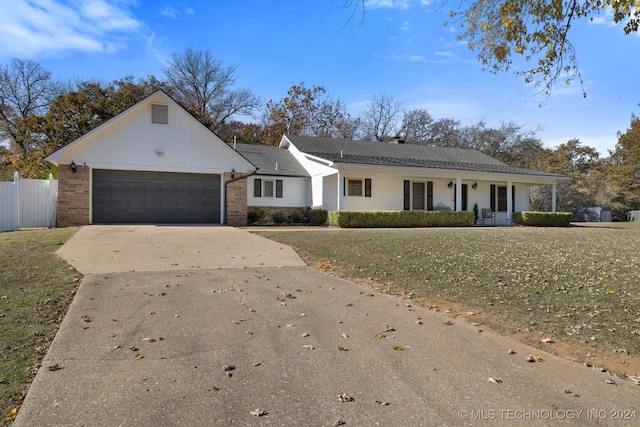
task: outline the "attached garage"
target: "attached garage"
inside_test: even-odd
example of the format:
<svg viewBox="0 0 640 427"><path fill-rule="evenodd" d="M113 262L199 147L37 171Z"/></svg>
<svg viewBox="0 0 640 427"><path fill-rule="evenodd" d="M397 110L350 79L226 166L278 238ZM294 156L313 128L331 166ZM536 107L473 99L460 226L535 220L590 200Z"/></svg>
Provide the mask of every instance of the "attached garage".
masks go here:
<svg viewBox="0 0 640 427"><path fill-rule="evenodd" d="M101 170L95 169L93 173L92 191L93 223L99 224L116 223L220 223L221 191L221 174L204 174L111 170Z"/></svg>
<svg viewBox="0 0 640 427"><path fill-rule="evenodd" d="M72 226L92 224L213 224L246 225L247 215L246 176L256 171L256 166L215 135L162 91L158 91L52 154L46 159L58 166L58 226Z"/></svg>

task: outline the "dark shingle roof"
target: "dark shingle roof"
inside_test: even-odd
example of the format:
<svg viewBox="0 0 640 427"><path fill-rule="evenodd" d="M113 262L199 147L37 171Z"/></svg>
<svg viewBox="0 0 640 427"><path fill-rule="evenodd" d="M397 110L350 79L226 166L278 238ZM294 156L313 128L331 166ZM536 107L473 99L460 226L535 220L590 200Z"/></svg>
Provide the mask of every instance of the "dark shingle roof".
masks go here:
<svg viewBox="0 0 640 427"><path fill-rule="evenodd" d="M447 169L488 172L531 175L554 177L564 177L563 175L553 174L522 168L512 167L476 150L408 144L398 144L379 142L371 142L326 138L320 138L292 135L285 136L302 152L329 160L335 163L352 163L385 166L420 167L424 168Z"/></svg>
<svg viewBox="0 0 640 427"><path fill-rule="evenodd" d="M250 144L239 144L236 144L236 150L249 161L258 168L257 174L262 175L308 177L309 175L306 171L294 157L289 150L275 146L270 146Z"/></svg>

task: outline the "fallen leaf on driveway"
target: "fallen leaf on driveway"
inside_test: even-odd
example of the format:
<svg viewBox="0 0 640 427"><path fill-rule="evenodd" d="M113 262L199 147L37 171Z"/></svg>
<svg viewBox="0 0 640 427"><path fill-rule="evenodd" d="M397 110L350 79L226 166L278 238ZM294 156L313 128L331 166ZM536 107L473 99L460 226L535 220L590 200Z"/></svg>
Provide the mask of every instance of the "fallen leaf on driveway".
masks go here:
<svg viewBox="0 0 640 427"><path fill-rule="evenodd" d="M497 384L501 384L503 381L501 379L493 377L489 377L488 380L489 382Z"/></svg>
<svg viewBox="0 0 640 427"><path fill-rule="evenodd" d="M375 335L376 338L381 339L385 337L387 335L381 334L383 333L379 333Z"/></svg>
<svg viewBox="0 0 640 427"><path fill-rule="evenodd" d="M340 351L349 351L348 349L341 346L339 346L336 348Z"/></svg>
<svg viewBox="0 0 640 427"><path fill-rule="evenodd" d="M399 346L394 346L393 349L399 351L405 350L406 349L402 346L401 346L397 345Z"/></svg>
<svg viewBox="0 0 640 427"><path fill-rule="evenodd" d="M355 399L349 395L345 393L341 393L337 398L338 401L345 402L353 402Z"/></svg>
<svg viewBox="0 0 640 427"><path fill-rule="evenodd" d="M345 333L343 333L342 332L341 337L347 339L348 337L349 336Z"/></svg>
<svg viewBox="0 0 640 427"><path fill-rule="evenodd" d="M56 371L62 369L62 367L58 364L53 364L55 365L48 366L48 370L51 371Z"/></svg>
<svg viewBox="0 0 640 427"><path fill-rule="evenodd" d="M542 342L546 344L550 343L554 343L555 341L551 338L545 338L541 340Z"/></svg>
<svg viewBox="0 0 640 427"><path fill-rule="evenodd" d="M309 350L313 350L315 348L311 345L303 345L302 347Z"/></svg>
<svg viewBox="0 0 640 427"><path fill-rule="evenodd" d="M141 354L139 353L135 355L136 360L137 359L141 359L145 357Z"/></svg>
<svg viewBox="0 0 640 427"><path fill-rule="evenodd" d="M250 411L250 414L255 416L258 417L264 416L267 415L267 412L258 408L253 411Z"/></svg>

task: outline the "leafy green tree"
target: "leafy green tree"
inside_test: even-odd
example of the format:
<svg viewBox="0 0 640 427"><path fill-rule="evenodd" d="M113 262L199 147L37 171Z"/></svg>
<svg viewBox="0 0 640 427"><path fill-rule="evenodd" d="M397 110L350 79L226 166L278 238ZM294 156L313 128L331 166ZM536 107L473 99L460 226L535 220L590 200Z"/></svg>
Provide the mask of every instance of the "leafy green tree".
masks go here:
<svg viewBox="0 0 640 427"><path fill-rule="evenodd" d="M584 145L577 139L573 139L555 149L545 149L542 156L541 169L547 172L556 173L569 176L572 180L559 183L556 188L557 210L562 211L572 211L579 208L592 206L609 205L607 189L607 181L604 167L605 163L594 148ZM551 206L551 186L539 186L531 188L530 195L531 206L533 210L549 210Z"/></svg>
<svg viewBox="0 0 640 427"><path fill-rule="evenodd" d="M613 201L613 207L621 211L636 210L640 209L640 117L632 115L630 127L623 133L618 133L618 142L615 147L614 151L610 152L610 163L608 167L608 172L615 195Z"/></svg>
<svg viewBox="0 0 640 427"><path fill-rule="evenodd" d="M341 100L334 101L327 93L326 89L322 86L315 86L308 89L303 82L298 85L294 85L287 91L287 96L277 102L270 100L266 105L266 109L263 120L264 124L261 137L261 143L267 145L277 145L284 134L288 134L321 137L344 138L353 138L359 125L359 120L353 119L347 112L344 104Z"/></svg>

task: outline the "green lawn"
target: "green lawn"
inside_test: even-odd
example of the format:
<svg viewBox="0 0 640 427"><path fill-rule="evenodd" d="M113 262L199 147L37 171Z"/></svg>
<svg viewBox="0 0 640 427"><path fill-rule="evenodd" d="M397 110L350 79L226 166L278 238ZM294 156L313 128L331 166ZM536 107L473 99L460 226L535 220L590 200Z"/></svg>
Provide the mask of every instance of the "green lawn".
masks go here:
<svg viewBox="0 0 640 427"><path fill-rule="evenodd" d="M376 284L378 288L399 292L410 292L425 304L455 304L464 316L473 311L475 317L469 316L469 322L480 321L505 334L516 334L527 343L540 345L540 337L551 337L555 340L595 352L617 352L638 360L640 349L640 225L633 223L609 223L562 228L504 227L486 228L365 230L357 229L342 229L262 231L258 234L294 247L309 264L335 270L335 274Z"/></svg>
<svg viewBox="0 0 640 427"><path fill-rule="evenodd" d="M0 411L0 425L10 424L12 411L20 406L35 372L35 368L44 356L73 297L81 275L55 255L55 251L75 233L78 229L68 228L66 229L42 229L0 233Z"/></svg>

